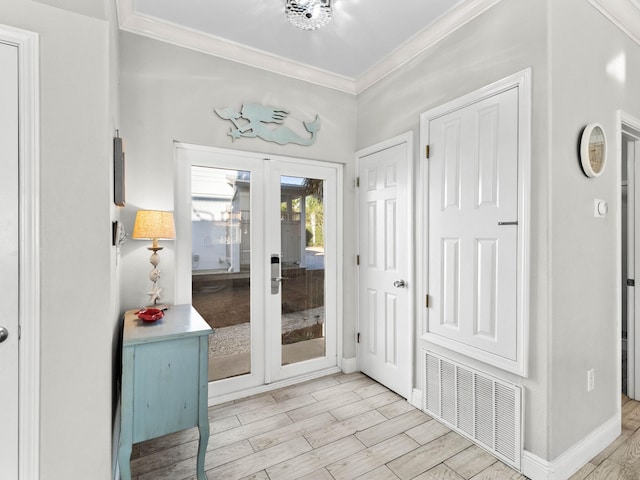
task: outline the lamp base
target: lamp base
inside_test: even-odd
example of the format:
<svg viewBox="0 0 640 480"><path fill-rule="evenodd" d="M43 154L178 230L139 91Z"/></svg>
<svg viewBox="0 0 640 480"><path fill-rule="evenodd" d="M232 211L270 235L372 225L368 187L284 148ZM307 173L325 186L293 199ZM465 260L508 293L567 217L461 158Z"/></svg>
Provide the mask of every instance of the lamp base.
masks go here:
<svg viewBox="0 0 640 480"><path fill-rule="evenodd" d="M151 290L148 294L150 298L149 299L154 307L157 305L158 300L160 300L162 291L162 288L158 287L157 282L153 281L153 285ZM151 275L157 274L157 278L159 278L159 272L155 267L153 271L152 269Z"/></svg>

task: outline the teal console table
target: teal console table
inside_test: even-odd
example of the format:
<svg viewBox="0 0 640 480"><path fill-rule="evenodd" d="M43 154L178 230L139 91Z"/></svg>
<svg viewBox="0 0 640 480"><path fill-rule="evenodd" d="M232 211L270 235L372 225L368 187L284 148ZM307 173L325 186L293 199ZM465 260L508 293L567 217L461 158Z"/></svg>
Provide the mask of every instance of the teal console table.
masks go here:
<svg viewBox="0 0 640 480"><path fill-rule="evenodd" d="M208 480L204 470L205 455L209 434L207 403L208 397L208 335L214 331L190 305L176 305L167 311L162 319L151 324L138 319L133 309L125 314L123 337L121 395L121 430L118 457L122 480L131 480L130 459L132 444L192 427L199 427L199 443L197 461L197 480Z"/></svg>

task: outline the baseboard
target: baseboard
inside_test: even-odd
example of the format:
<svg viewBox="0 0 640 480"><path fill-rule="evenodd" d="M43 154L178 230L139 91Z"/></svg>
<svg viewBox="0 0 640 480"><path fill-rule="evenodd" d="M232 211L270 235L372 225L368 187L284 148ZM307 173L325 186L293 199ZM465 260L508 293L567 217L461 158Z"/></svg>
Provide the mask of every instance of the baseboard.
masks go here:
<svg viewBox="0 0 640 480"><path fill-rule="evenodd" d="M358 371L358 368L357 357L354 357L350 358L342 358L342 362L341 366L342 372L346 374L353 373Z"/></svg>
<svg viewBox="0 0 640 480"><path fill-rule="evenodd" d="M243 398L264 393L322 377L340 372L339 367L331 367L331 368L320 370L312 373L299 376L279 381L269 384L261 385L232 393L218 396L215 396L215 389L209 387L208 406L210 407L216 405Z"/></svg>
<svg viewBox="0 0 640 480"><path fill-rule="evenodd" d="M549 462L525 450L522 457L522 466L521 468L522 474L532 480L551 479L556 477L550 475L553 469L552 463Z"/></svg>
<svg viewBox="0 0 640 480"><path fill-rule="evenodd" d="M422 391L418 389L413 389L411 393L411 397L408 402L416 408L421 410L423 409L422 396Z"/></svg>
<svg viewBox="0 0 640 480"><path fill-rule="evenodd" d="M566 480L605 448L619 436L621 430L620 417L617 413L603 424L551 462L544 460L528 451L523 451L522 466L522 474L533 480Z"/></svg>

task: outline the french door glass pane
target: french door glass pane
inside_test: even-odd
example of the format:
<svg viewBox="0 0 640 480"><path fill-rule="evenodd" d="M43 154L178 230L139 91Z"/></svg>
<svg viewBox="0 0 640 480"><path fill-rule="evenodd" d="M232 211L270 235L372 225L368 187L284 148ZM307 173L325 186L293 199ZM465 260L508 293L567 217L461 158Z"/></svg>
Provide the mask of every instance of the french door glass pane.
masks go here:
<svg viewBox="0 0 640 480"><path fill-rule="evenodd" d="M324 202L324 180L308 178L281 176L280 182L281 190L281 246L282 258L281 263L282 273L281 318L282 366L325 356L325 270L324 257L325 253Z"/></svg>
<svg viewBox="0 0 640 480"><path fill-rule="evenodd" d="M251 373L250 255L251 251L250 237L250 172L192 166L192 304L215 331L209 338L209 381L213 381Z"/></svg>

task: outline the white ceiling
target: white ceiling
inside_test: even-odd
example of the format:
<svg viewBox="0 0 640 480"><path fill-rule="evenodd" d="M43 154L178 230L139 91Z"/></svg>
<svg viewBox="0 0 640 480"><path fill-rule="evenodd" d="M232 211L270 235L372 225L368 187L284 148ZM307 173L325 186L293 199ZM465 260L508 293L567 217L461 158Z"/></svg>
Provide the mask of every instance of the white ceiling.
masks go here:
<svg viewBox="0 0 640 480"><path fill-rule="evenodd" d="M119 22L122 29L168 41L226 58L352 93L356 93L372 84L455 29L489 8L500 0L334 0L334 15L330 24L317 31L304 31L291 26L285 18L285 0L117 0Z"/></svg>
<svg viewBox="0 0 640 480"><path fill-rule="evenodd" d="M359 93L439 41L447 35L502 0L334 0L334 17L329 25L317 31L302 31L290 25L284 17L285 0L115 0L121 29L190 48L231 60L350 93ZM587 0L636 42L640 45L640 0ZM85 0L67 0L79 3ZM55 0L39 0L47 3Z"/></svg>
<svg viewBox="0 0 640 480"><path fill-rule="evenodd" d="M351 78L359 76L424 27L432 23L462 0L334 0L334 17L327 27L314 31L304 31L290 25L284 14L285 0L134 0L134 6L137 13L177 24L283 57Z"/></svg>

